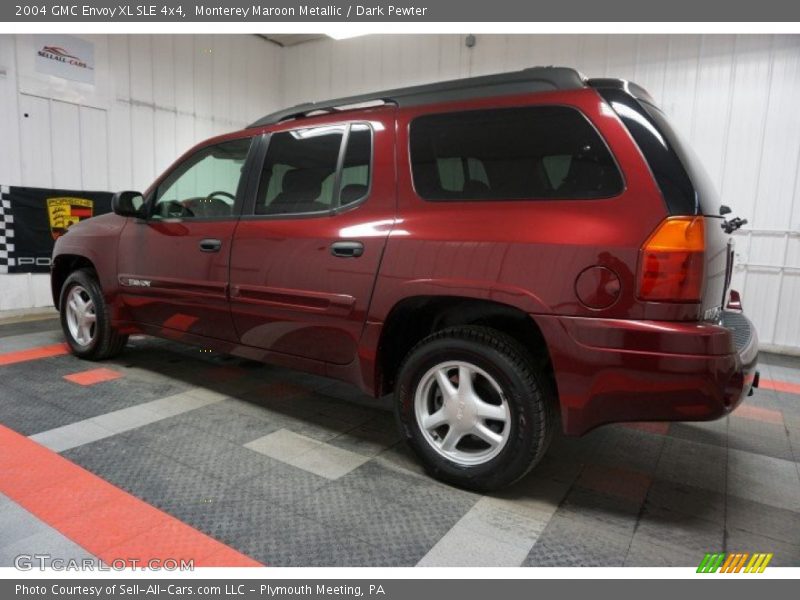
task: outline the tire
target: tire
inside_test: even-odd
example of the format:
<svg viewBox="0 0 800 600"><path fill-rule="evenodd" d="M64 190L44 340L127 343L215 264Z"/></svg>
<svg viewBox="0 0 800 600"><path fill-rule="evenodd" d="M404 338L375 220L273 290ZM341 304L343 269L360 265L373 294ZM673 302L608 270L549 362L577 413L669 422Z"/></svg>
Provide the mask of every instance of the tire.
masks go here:
<svg viewBox="0 0 800 600"><path fill-rule="evenodd" d="M514 483L528 473L541 459L547 450L555 424L555 399L545 376L528 351L512 337L493 329L479 326L459 326L436 332L418 343L408 354L401 367L396 386L395 413L403 437L433 477L457 486L481 492L496 490ZM461 381L466 375L471 383L462 392ZM435 427L436 423L446 418L448 423ZM447 386L447 403L442 385ZM452 426L453 438L447 439ZM494 435L485 433L488 428ZM467 430L479 433L463 433Z"/></svg>
<svg viewBox="0 0 800 600"><path fill-rule="evenodd" d="M94 271L87 269L79 269L70 274L62 287L59 301L61 326L66 340L72 353L82 359L95 360L102 360L114 357L121 352L127 342L128 336L118 333L111 325L109 310ZM74 318L77 311L71 311L69 304L74 295L78 295L89 307L87 313L94 316L93 325L89 318L81 323L88 324L86 329L79 329L76 336L75 327L78 320Z"/></svg>

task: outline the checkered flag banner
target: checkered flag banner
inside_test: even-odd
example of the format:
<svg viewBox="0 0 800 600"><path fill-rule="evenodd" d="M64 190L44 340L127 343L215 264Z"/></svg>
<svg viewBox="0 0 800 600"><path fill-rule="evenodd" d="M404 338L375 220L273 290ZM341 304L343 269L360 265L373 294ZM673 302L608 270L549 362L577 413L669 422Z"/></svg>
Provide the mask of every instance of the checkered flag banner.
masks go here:
<svg viewBox="0 0 800 600"><path fill-rule="evenodd" d="M13 215L11 211L11 203L8 186L0 186L0 273L9 273L9 267L15 267L15 259L8 256L15 251L14 240Z"/></svg>
<svg viewBox="0 0 800 600"><path fill-rule="evenodd" d="M37 272L45 273L49 271L54 242L70 227L82 220L97 215L109 212L112 194L108 192L98 192L20 187L0 185L0 273L5 274Z"/></svg>

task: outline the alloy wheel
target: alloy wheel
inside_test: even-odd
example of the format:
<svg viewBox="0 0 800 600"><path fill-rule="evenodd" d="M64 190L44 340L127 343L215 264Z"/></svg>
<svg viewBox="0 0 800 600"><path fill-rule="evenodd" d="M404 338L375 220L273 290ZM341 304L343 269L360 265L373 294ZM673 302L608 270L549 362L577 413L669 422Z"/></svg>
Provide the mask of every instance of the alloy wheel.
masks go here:
<svg viewBox="0 0 800 600"><path fill-rule="evenodd" d="M70 290L66 300L66 319L68 328L71 336L76 343L83 347L89 346L94 340L96 333L96 317L95 306L91 298L88 293L82 286L76 285Z"/></svg>
<svg viewBox="0 0 800 600"><path fill-rule="evenodd" d="M486 463L498 455L507 444L510 434L511 416L508 400L496 380L482 369L470 363L462 361L449 361L436 365L424 374L416 389L414 401L416 419L425 440L435 451L449 460L464 466L473 466Z"/></svg>

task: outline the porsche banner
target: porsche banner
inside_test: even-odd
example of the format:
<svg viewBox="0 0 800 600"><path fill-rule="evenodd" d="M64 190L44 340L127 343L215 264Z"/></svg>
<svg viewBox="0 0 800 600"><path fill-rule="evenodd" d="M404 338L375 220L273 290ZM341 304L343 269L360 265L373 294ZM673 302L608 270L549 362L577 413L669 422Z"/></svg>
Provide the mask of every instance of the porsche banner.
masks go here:
<svg viewBox="0 0 800 600"><path fill-rule="evenodd" d="M66 190L5 186L0 186L0 273L48 273L54 241L71 226L80 221L110 211L112 194L108 192Z"/></svg>

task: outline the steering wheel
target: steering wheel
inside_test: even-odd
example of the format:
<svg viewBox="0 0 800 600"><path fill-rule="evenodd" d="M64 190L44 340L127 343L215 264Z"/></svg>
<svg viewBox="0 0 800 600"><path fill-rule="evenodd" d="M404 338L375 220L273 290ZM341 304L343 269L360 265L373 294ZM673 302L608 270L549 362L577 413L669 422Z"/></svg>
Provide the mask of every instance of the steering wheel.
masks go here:
<svg viewBox="0 0 800 600"><path fill-rule="evenodd" d="M229 199L231 202L231 206L235 201L235 196L228 192L219 190L221 191L215 191L208 194L205 199L207 201L211 201L216 196L222 196Z"/></svg>

